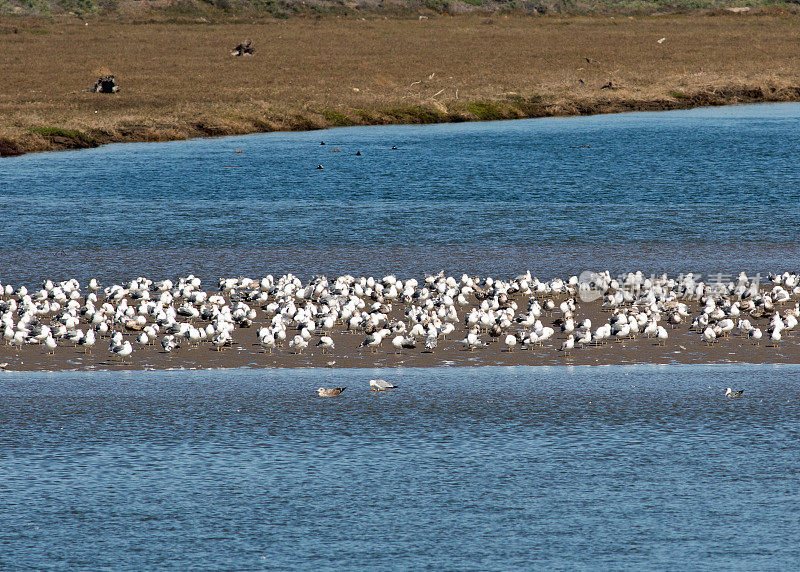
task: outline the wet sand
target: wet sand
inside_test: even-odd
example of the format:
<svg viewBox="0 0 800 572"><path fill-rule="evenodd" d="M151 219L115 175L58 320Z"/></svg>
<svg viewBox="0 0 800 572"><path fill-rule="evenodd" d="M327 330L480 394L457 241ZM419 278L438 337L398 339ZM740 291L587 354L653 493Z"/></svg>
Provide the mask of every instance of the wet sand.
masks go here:
<svg viewBox="0 0 800 572"><path fill-rule="evenodd" d="M257 307L257 318L249 328L235 328L232 345L219 351L208 341L190 349L184 340L178 348L169 353L163 351L157 339L155 345L143 346L136 342L137 331L122 331L134 348L133 354L123 362L109 351L109 337L99 338L91 353L62 340L52 355L41 345L26 345L20 350L4 344L0 349L0 363L8 361L7 371L213 369L246 367L253 368L289 368L322 367L343 368L469 366L667 364L756 363L800 363L800 334L784 331L782 340L776 347L766 332L768 317L756 318L743 314L753 325L765 331L764 338L757 346L738 330L708 346L699 332L690 330L691 318L673 328L663 322L670 336L661 347L656 340L639 334L634 338L611 341L565 352L558 350L567 336L552 324L562 315L559 311L541 314L543 325L554 327L556 334L541 345L523 349L518 345L509 352L503 342L506 334L524 330L516 323L495 340L483 332L480 338L488 343L486 347L468 351L462 342L466 333L464 322L465 310L459 310L459 321L454 332L445 339L439 338L437 348L431 352L424 350L424 339L417 339L417 349L394 350L389 335L375 352L359 346L365 338L364 331L348 332L345 325L337 323L327 334L334 338L335 348L325 353L314 345L323 333L316 330L307 348L297 354L287 343L298 332L290 329L285 343L266 353L258 343L257 329L268 322L266 312ZM598 301L578 302L574 320L591 319L593 329L609 320L610 311ZM395 302L389 319L403 319L403 305ZM512 297L523 313L530 297L518 294ZM698 302L687 302L693 318L700 312ZM564 301L567 295L551 296L550 300ZM791 303L775 307L781 312L795 304ZM195 326L205 326L208 322L193 320Z"/></svg>

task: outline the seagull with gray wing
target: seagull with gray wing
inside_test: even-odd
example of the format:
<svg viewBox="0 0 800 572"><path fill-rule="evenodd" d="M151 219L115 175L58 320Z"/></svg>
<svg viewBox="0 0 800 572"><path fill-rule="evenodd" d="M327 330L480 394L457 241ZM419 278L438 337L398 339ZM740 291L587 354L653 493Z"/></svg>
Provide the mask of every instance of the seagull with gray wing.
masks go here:
<svg viewBox="0 0 800 572"><path fill-rule="evenodd" d="M371 379L369 383L372 391L385 391L388 389L396 388L397 386L383 379Z"/></svg>

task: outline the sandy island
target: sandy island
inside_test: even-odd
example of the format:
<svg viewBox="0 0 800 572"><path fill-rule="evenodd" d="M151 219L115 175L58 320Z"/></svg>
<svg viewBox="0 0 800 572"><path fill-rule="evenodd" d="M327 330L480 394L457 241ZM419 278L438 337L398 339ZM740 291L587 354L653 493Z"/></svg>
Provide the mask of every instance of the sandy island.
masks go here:
<svg viewBox="0 0 800 572"><path fill-rule="evenodd" d="M395 277L322 279L298 287L291 277L254 281L228 280L219 291L188 287L184 281L154 283L142 281L92 291L87 288L72 290L69 282L29 291L6 287L0 303L4 341L0 354L5 369L34 371L122 369L324 367L410 367L433 366L696 363L800 363L800 338L796 333L800 287L793 285L798 276L786 273L786 281L764 284L734 280L720 285L671 281L625 285L607 281L586 294L586 284L558 280L543 282L524 276L494 283L464 276L461 280L441 276L395 282ZM91 329L98 335L90 350L77 340ZM392 346L398 336L417 345L412 350ZM638 331L617 332L620 323L636 321ZM124 357L110 349L128 342L132 352ZM553 328L551 336L531 343L531 333L546 331ZM138 341L143 332L151 332L156 323L158 332L145 343ZM616 331L602 340L601 328L613 323ZM368 340L383 329L382 341L371 348ZM479 341L471 349L465 339L471 330ZM662 326L667 338L659 340L651 325ZM277 342L270 348L262 339L267 331ZM227 341L218 334L226 323L231 326ZM328 350L318 345L325 335L334 345ZM195 341L188 330L210 332ZM295 337L306 337L307 348L298 348ZM570 336L577 341L573 349L562 348ZM164 351L164 338L169 338L174 349ZM46 337L52 337L54 349L47 348ZM24 343L19 343L21 329L26 331ZM778 329L780 341L773 340L773 330ZM433 337L436 348L425 349ZM708 329L717 331L710 342ZM761 340L752 334L758 328Z"/></svg>

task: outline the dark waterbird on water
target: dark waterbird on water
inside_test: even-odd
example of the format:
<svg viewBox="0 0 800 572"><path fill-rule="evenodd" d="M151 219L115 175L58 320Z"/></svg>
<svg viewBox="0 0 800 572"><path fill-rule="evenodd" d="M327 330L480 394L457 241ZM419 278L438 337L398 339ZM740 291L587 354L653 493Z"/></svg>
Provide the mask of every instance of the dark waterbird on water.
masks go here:
<svg viewBox="0 0 800 572"><path fill-rule="evenodd" d="M725 393L725 396L729 398L743 398L743 396L744 390L740 390L734 391L729 387L728 387Z"/></svg>

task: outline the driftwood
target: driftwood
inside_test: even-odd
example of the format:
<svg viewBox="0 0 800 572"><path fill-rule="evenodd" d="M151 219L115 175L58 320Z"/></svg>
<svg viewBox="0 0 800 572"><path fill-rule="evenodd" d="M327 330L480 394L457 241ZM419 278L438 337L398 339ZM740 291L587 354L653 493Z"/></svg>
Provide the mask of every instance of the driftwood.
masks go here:
<svg viewBox="0 0 800 572"><path fill-rule="evenodd" d="M250 56L254 54L254 50L251 39L237 45L234 50L230 52L232 56Z"/></svg>
<svg viewBox="0 0 800 572"><path fill-rule="evenodd" d="M116 83L115 76L111 75L102 76L98 79L93 88L88 91L99 93L116 93L119 91L119 87Z"/></svg>

